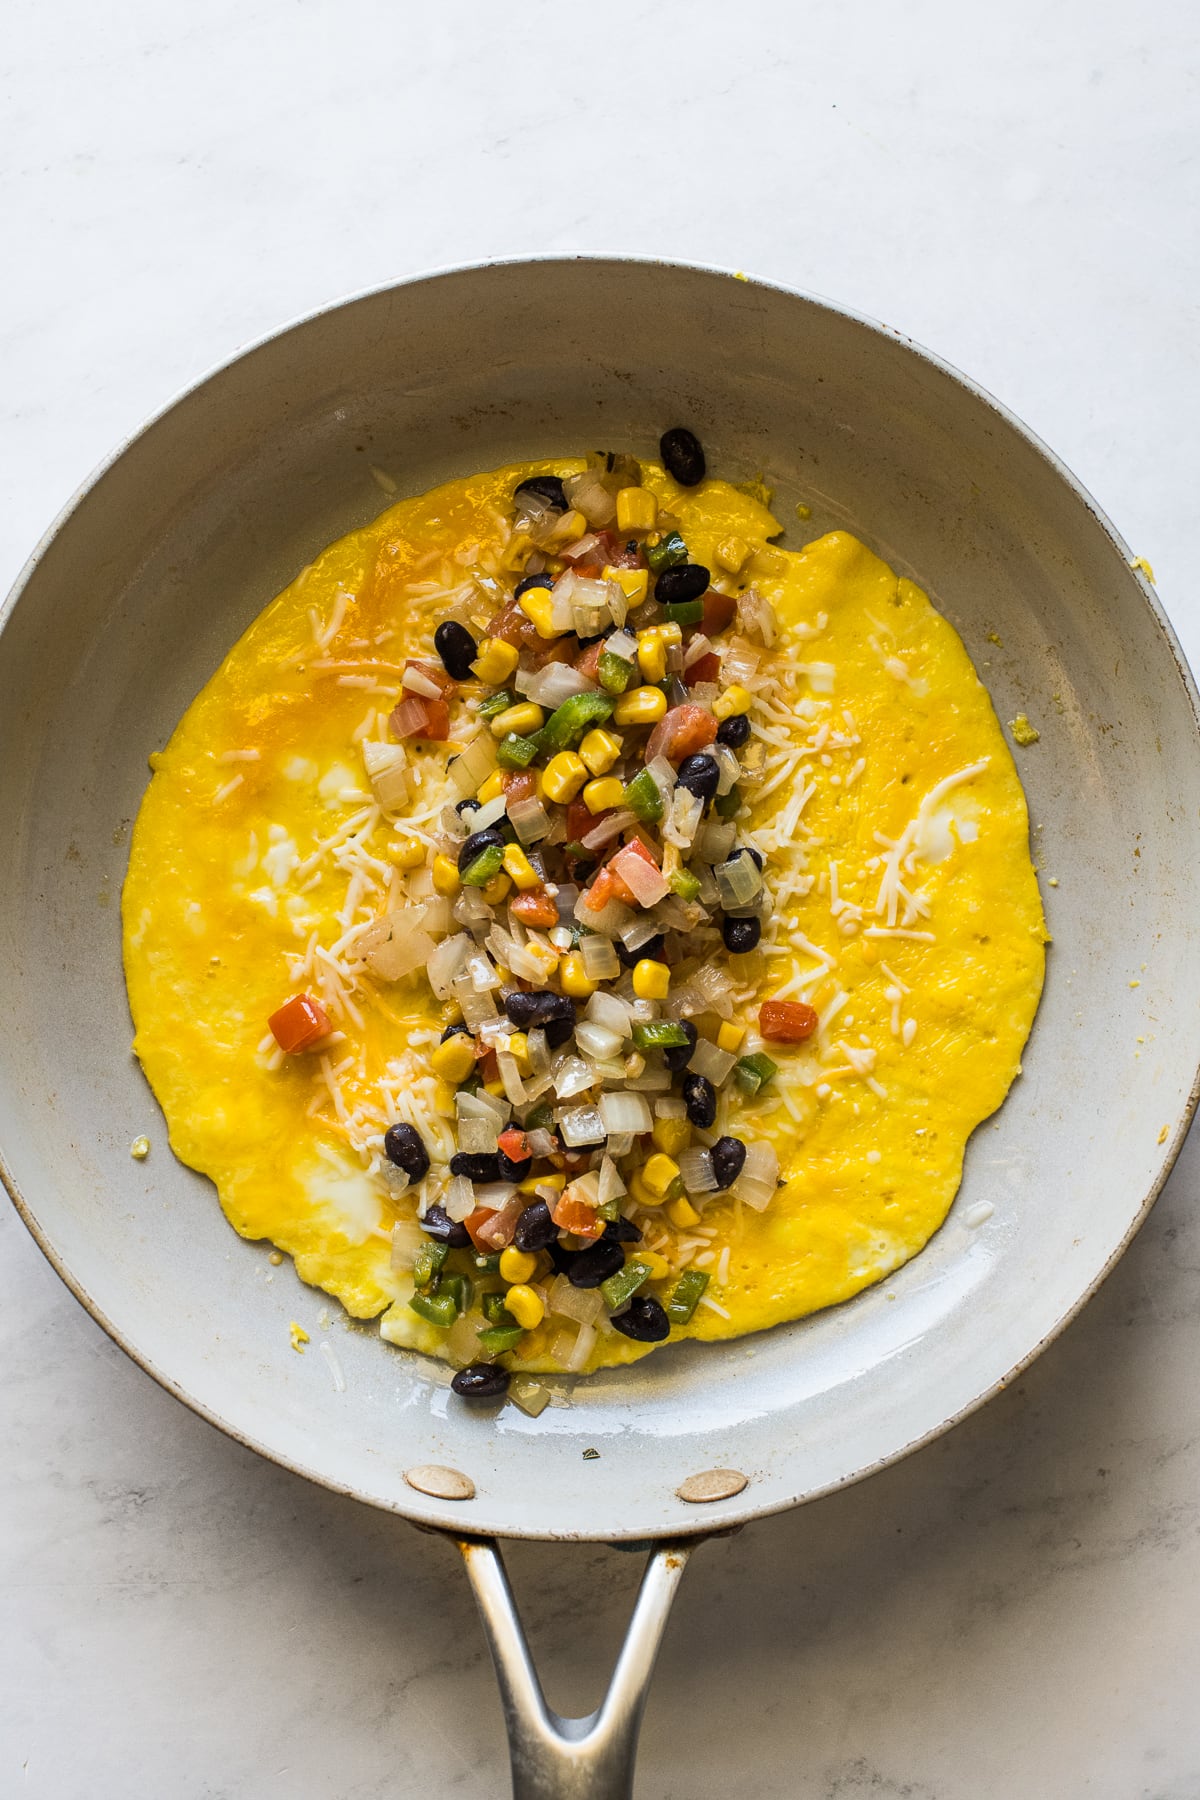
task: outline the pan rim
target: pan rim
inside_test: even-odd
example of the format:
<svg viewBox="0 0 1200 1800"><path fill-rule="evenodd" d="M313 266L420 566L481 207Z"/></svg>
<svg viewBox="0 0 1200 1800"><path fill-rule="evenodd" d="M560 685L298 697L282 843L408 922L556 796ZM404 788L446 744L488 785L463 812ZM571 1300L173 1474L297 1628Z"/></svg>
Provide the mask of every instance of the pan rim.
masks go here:
<svg viewBox="0 0 1200 1800"><path fill-rule="evenodd" d="M269 330L190 381L119 442L72 493L36 543L0 608L1 634L41 562L89 495L137 442L202 389L276 341L328 315L403 288L500 269L592 265L650 268L735 280L834 315L902 347L963 390L1034 451L1082 505L1122 560L1172 659L1188 700L1194 732L1200 740L1200 691L1169 618L1145 574L1134 565L1129 546L1091 493L1048 445L1009 408L962 371L903 332L826 297L779 282L714 265L612 252L573 255L537 254L443 265L337 297ZM1159 1165L1123 1236L1085 1288L1025 1355L954 1413L897 1448L833 1480L785 1497L754 1503L752 1485L710 1520L677 1520L663 1540L696 1539L821 1499L888 1469L961 1423L1012 1383L1067 1329L1115 1268L1146 1221L1179 1156L1200 1101L1200 1044L1196 1045L1197 1069L1172 1133L1162 1148ZM276 1450L230 1422L139 1349L98 1304L58 1252L21 1189L0 1144L0 1178L26 1228L63 1283L112 1341L164 1390L226 1436L304 1480L425 1527L474 1536L491 1532L486 1523L440 1507L371 1495ZM533 1541L645 1542L645 1530L616 1528L607 1533L509 1528L495 1535Z"/></svg>

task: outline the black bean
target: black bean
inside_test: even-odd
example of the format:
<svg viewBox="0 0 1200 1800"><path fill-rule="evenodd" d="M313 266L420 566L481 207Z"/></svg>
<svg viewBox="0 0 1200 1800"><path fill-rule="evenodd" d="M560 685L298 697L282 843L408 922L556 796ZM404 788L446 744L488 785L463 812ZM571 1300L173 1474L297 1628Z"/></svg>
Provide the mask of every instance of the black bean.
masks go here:
<svg viewBox="0 0 1200 1800"><path fill-rule="evenodd" d="M680 764L677 773L677 783L702 802L707 802L716 794L721 772L716 759L702 753L688 755Z"/></svg>
<svg viewBox="0 0 1200 1800"><path fill-rule="evenodd" d="M385 1135L384 1144L385 1153L391 1162L409 1176L411 1181L420 1181L430 1168L430 1155L420 1135L412 1125L399 1121L390 1127Z"/></svg>
<svg viewBox="0 0 1200 1800"><path fill-rule="evenodd" d="M625 1259L621 1243L601 1239L576 1255L568 1269L568 1279L573 1286L584 1288L595 1288L611 1275L623 1268Z"/></svg>
<svg viewBox="0 0 1200 1800"><path fill-rule="evenodd" d="M545 1200L539 1199L524 1209L516 1221L513 1242L520 1251L531 1252L541 1250L556 1244L559 1229L552 1218L549 1206Z"/></svg>
<svg viewBox="0 0 1200 1800"><path fill-rule="evenodd" d="M733 954L745 954L753 950L759 942L761 935L761 920L755 915L741 917L725 917L722 926L722 937L726 948Z"/></svg>
<svg viewBox="0 0 1200 1800"><path fill-rule="evenodd" d="M606 1222L602 1240L617 1243L640 1242L643 1236L643 1231L631 1221L623 1217Z"/></svg>
<svg viewBox="0 0 1200 1800"><path fill-rule="evenodd" d="M576 1009L570 997L546 992L526 992L515 990L504 996L504 1009L511 1022L520 1030L539 1028L543 1030L549 1047L561 1047L574 1032L576 1020Z"/></svg>
<svg viewBox="0 0 1200 1800"><path fill-rule="evenodd" d="M459 849L458 856L458 866L460 873L465 872L476 858L486 849L494 846L503 847L505 840L500 830L495 827L488 827L470 834Z"/></svg>
<svg viewBox="0 0 1200 1800"><path fill-rule="evenodd" d="M613 942L621 965L628 969L633 968L642 959L662 960L664 948L664 934L658 934L638 945L635 949L629 949L618 939Z"/></svg>
<svg viewBox="0 0 1200 1800"><path fill-rule="evenodd" d="M453 619L440 623L434 634L434 646L448 674L457 681L466 681L471 675L471 664L477 659L478 649L475 637L461 624Z"/></svg>
<svg viewBox="0 0 1200 1800"><path fill-rule="evenodd" d="M465 1224L452 1220L441 1205L433 1205L428 1208L424 1217L420 1222L421 1229L430 1237L453 1248L462 1248L467 1246L470 1241Z"/></svg>
<svg viewBox="0 0 1200 1800"><path fill-rule="evenodd" d="M678 604L698 599L707 591L710 584L710 571L702 565L689 563L665 570L657 579L655 589L655 598L660 605Z"/></svg>
<svg viewBox="0 0 1200 1800"><path fill-rule="evenodd" d="M570 1250L563 1246L556 1238L543 1246L550 1258L556 1273L569 1273L580 1252Z"/></svg>
<svg viewBox="0 0 1200 1800"><path fill-rule="evenodd" d="M459 1022L447 1026L441 1035L441 1042L445 1042L455 1035L465 1035L469 1037L473 1036L470 1028L463 1023Z"/></svg>
<svg viewBox="0 0 1200 1800"><path fill-rule="evenodd" d="M499 1172L501 1180L518 1182L525 1179L532 1167L532 1157L516 1160L509 1157L502 1151L498 1151Z"/></svg>
<svg viewBox="0 0 1200 1800"><path fill-rule="evenodd" d="M514 598L518 599L526 592L533 588L540 587L550 589L553 585L553 576L544 573L524 576L514 589Z"/></svg>
<svg viewBox="0 0 1200 1800"><path fill-rule="evenodd" d="M456 803L455 809L458 814L465 819L471 813L481 810L480 802L471 796Z"/></svg>
<svg viewBox="0 0 1200 1800"><path fill-rule="evenodd" d="M712 1147L711 1154L714 1176L721 1190L727 1189L739 1177L746 1158L746 1144L736 1136L726 1135L719 1138Z"/></svg>
<svg viewBox="0 0 1200 1800"><path fill-rule="evenodd" d="M696 486L704 479L706 468L705 456L699 441L691 431L683 427L675 427L664 433L660 440L660 453L665 469L681 485L687 487Z"/></svg>
<svg viewBox="0 0 1200 1800"><path fill-rule="evenodd" d="M665 1066L674 1073L686 1068L698 1040L698 1030L690 1020L682 1019L677 1022L683 1030L688 1040L686 1045L666 1048L662 1053Z"/></svg>
<svg viewBox="0 0 1200 1800"><path fill-rule="evenodd" d="M718 726L716 742L735 750L740 748L748 741L750 734L750 724L748 716L744 714L738 714L725 719Z"/></svg>
<svg viewBox="0 0 1200 1800"><path fill-rule="evenodd" d="M635 1341L656 1342L665 1340L670 1334L670 1320L661 1303L652 1297L635 1294L625 1311L612 1317L611 1323L616 1330Z"/></svg>
<svg viewBox="0 0 1200 1800"><path fill-rule="evenodd" d="M740 846L731 852L729 860L734 861L743 856L748 856L753 862L756 868L761 872L764 865L763 857L757 849L749 846Z"/></svg>
<svg viewBox="0 0 1200 1800"><path fill-rule="evenodd" d="M711 1081L697 1072L691 1071L685 1075L682 1085L682 1095L688 1119L692 1125L702 1129L709 1129L715 1121L717 1102L716 1092Z"/></svg>
<svg viewBox="0 0 1200 1800"><path fill-rule="evenodd" d="M449 1167L452 1176L464 1176L473 1182L488 1183L499 1181L501 1177L498 1154L494 1153L465 1153L459 1152L452 1156Z"/></svg>
<svg viewBox="0 0 1200 1800"><path fill-rule="evenodd" d="M527 479L518 485L514 491L514 501L524 494L538 497L553 507L564 512L569 509L562 479L551 474Z"/></svg>
<svg viewBox="0 0 1200 1800"><path fill-rule="evenodd" d="M458 1371L453 1378L451 1384L452 1390L462 1398L470 1400L485 1400L499 1397L507 1391L510 1378L508 1370L491 1363L476 1363Z"/></svg>

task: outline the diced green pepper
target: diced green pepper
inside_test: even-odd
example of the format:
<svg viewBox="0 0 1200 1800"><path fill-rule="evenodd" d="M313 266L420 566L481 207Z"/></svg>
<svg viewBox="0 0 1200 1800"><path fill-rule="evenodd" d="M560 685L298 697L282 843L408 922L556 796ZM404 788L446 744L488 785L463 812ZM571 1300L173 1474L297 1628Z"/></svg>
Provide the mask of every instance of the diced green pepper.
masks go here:
<svg viewBox="0 0 1200 1800"><path fill-rule="evenodd" d="M698 898L701 885L699 880L690 870L679 869L672 872L667 878L670 886L677 895L686 901L693 901Z"/></svg>
<svg viewBox="0 0 1200 1800"><path fill-rule="evenodd" d="M500 871L503 864L504 850L502 846L493 844L486 847L473 859L461 876L464 884L481 888L486 886Z"/></svg>
<svg viewBox="0 0 1200 1800"><path fill-rule="evenodd" d="M650 1265L631 1258L620 1270L600 1283L601 1292L610 1312L614 1311L626 1302L650 1277Z"/></svg>
<svg viewBox="0 0 1200 1800"><path fill-rule="evenodd" d="M681 1023L667 1020L654 1020L643 1022L634 1022L632 1026L633 1042L638 1050L665 1049L683 1047L689 1043L689 1036Z"/></svg>
<svg viewBox="0 0 1200 1800"><path fill-rule="evenodd" d="M478 711L480 717L488 719L498 715L517 703L517 696L508 690L502 689L484 699L480 704Z"/></svg>
<svg viewBox="0 0 1200 1800"><path fill-rule="evenodd" d="M477 1335L480 1348L490 1354L497 1355L513 1349L524 1334L523 1328L514 1322L511 1326L500 1325L483 1330Z"/></svg>
<svg viewBox="0 0 1200 1800"><path fill-rule="evenodd" d="M689 555L686 544L679 533L673 531L663 538L656 544L645 546L645 556L647 564L652 573L656 576L666 570L686 563Z"/></svg>
<svg viewBox="0 0 1200 1800"><path fill-rule="evenodd" d="M570 840L563 845L564 856L575 861L586 861L590 862L596 860L597 852L587 849L579 840Z"/></svg>
<svg viewBox="0 0 1200 1800"><path fill-rule="evenodd" d="M662 792L648 769L643 769L626 785L623 796L625 805L644 823L658 821L664 814L664 801Z"/></svg>
<svg viewBox="0 0 1200 1800"><path fill-rule="evenodd" d="M702 598L665 604L663 608L664 619L669 622L675 622L682 626L691 626L699 623L703 620L704 606Z"/></svg>
<svg viewBox="0 0 1200 1800"><path fill-rule="evenodd" d="M475 1286L466 1274L443 1274L438 1284L437 1295L439 1299L444 1295L448 1295L454 1300L457 1316L469 1310Z"/></svg>
<svg viewBox="0 0 1200 1800"><path fill-rule="evenodd" d="M673 1324L682 1325L690 1321L703 1294L709 1283L710 1277L706 1271L688 1270L681 1276L665 1306L668 1317Z"/></svg>
<svg viewBox="0 0 1200 1800"><path fill-rule="evenodd" d="M771 1080L778 1071L778 1065L763 1053L755 1053L738 1060L735 1069L735 1077L740 1088L749 1095L757 1093L759 1089Z"/></svg>
<svg viewBox="0 0 1200 1800"><path fill-rule="evenodd" d="M497 1251L490 1253L475 1253L472 1258L473 1267L480 1273L493 1273L498 1271L501 1252Z"/></svg>
<svg viewBox="0 0 1200 1800"><path fill-rule="evenodd" d="M448 1329L454 1324L458 1311L454 1295L450 1293L439 1293L433 1294L414 1293L409 1302L410 1309L426 1321L443 1329Z"/></svg>
<svg viewBox="0 0 1200 1800"><path fill-rule="evenodd" d="M603 651L600 657L598 668L599 681L603 689L611 695L616 696L625 692L635 672L633 663L608 651Z"/></svg>
<svg viewBox="0 0 1200 1800"><path fill-rule="evenodd" d="M418 1248L414 1262L414 1285L421 1290L427 1290L433 1286L445 1263L449 1253L449 1248L445 1243L425 1242Z"/></svg>
<svg viewBox="0 0 1200 1800"><path fill-rule="evenodd" d="M510 733L502 739L497 747L497 761L501 768L512 770L527 768L535 759L540 747L536 736L523 737L514 733Z"/></svg>
<svg viewBox="0 0 1200 1800"><path fill-rule="evenodd" d="M614 1221L621 1216L619 1199L614 1198L597 1207L597 1216L607 1221Z"/></svg>
<svg viewBox="0 0 1200 1800"><path fill-rule="evenodd" d="M733 818L741 808L742 800L736 785L728 794L716 796L713 803L714 811L721 819Z"/></svg>
<svg viewBox="0 0 1200 1800"><path fill-rule="evenodd" d="M539 734L547 746L560 751L574 742L590 727L611 717L615 702L609 695L589 692L571 696L552 713Z"/></svg>
<svg viewBox="0 0 1200 1800"><path fill-rule="evenodd" d="M551 1129L553 1125L553 1108L550 1102L541 1102L525 1117L524 1128L527 1132L539 1129Z"/></svg>
<svg viewBox="0 0 1200 1800"><path fill-rule="evenodd" d="M489 1325L500 1325L511 1327L517 1323L508 1311L505 1302L505 1295L501 1292L483 1294L481 1304L484 1315Z"/></svg>

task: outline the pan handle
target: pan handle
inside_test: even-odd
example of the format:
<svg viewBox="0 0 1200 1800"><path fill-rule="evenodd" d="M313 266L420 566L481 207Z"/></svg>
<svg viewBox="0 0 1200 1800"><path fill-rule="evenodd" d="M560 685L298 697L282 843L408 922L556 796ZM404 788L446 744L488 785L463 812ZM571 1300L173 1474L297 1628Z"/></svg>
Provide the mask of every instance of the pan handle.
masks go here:
<svg viewBox="0 0 1200 1800"><path fill-rule="evenodd" d="M513 1800L631 1800L638 1734L652 1670L677 1587L694 1545L674 1544L658 1546L650 1556L607 1694L597 1710L584 1718L564 1718L548 1708L525 1637L498 1544L494 1539L457 1539L486 1632L499 1683L511 1756Z"/></svg>

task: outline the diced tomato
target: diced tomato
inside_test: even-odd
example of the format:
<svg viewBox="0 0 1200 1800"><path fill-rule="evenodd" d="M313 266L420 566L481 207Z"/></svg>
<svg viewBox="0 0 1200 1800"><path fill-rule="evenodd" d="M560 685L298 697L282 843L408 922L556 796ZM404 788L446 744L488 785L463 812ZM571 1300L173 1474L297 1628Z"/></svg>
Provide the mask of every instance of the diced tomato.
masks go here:
<svg viewBox="0 0 1200 1800"><path fill-rule="evenodd" d="M576 799L570 803L567 810L566 829L568 842L579 842L604 814L593 814L582 799Z"/></svg>
<svg viewBox="0 0 1200 1800"><path fill-rule="evenodd" d="M489 621L485 631L485 636L500 638L517 647L532 643L538 637L536 626L515 601L511 601Z"/></svg>
<svg viewBox="0 0 1200 1800"><path fill-rule="evenodd" d="M509 1127L499 1135L497 1142L499 1150L511 1161L519 1163L531 1158L532 1153L529 1148L527 1134L514 1127Z"/></svg>
<svg viewBox="0 0 1200 1800"><path fill-rule="evenodd" d="M625 884L613 872L610 866L604 866L598 872L583 896L587 911L600 912L612 899L623 899L627 905L631 903L633 898Z"/></svg>
<svg viewBox="0 0 1200 1800"><path fill-rule="evenodd" d="M660 754L675 764L702 750L715 741L718 727L716 719L709 710L693 703L685 703L669 710L653 729L644 752L647 764Z"/></svg>
<svg viewBox="0 0 1200 1800"><path fill-rule="evenodd" d="M406 662L406 667L416 670L424 677L439 688L443 698L451 698L456 690L457 684L440 663L409 658Z"/></svg>
<svg viewBox="0 0 1200 1800"><path fill-rule="evenodd" d="M517 1222L527 1203L527 1197L518 1193L497 1210L477 1209L466 1221L468 1231L476 1245L486 1251L503 1249L512 1242ZM479 1218L480 1211L486 1211L486 1216L472 1232L472 1220Z"/></svg>
<svg viewBox="0 0 1200 1800"><path fill-rule="evenodd" d="M581 1237L596 1239L603 1234L605 1221L599 1219L596 1208L564 1191L551 1209L551 1217L556 1225Z"/></svg>
<svg viewBox="0 0 1200 1800"><path fill-rule="evenodd" d="M558 923L559 916L555 900L542 888L526 890L514 896L509 903L511 912L526 925L549 929Z"/></svg>
<svg viewBox="0 0 1200 1800"><path fill-rule="evenodd" d="M736 615L737 607L735 598L710 589L703 597L704 608L702 628L706 635L712 636L724 629L730 624Z"/></svg>
<svg viewBox="0 0 1200 1800"><path fill-rule="evenodd" d="M812 1006L804 1002L766 1001L761 1005L759 1013L759 1029L764 1040L782 1043L796 1043L806 1041L816 1030L819 1022L817 1013Z"/></svg>
<svg viewBox="0 0 1200 1800"><path fill-rule="evenodd" d="M630 904L653 906L670 892L669 884L663 879L659 862L641 838L634 838L616 853L608 866L622 896L628 893Z"/></svg>
<svg viewBox="0 0 1200 1800"><path fill-rule="evenodd" d="M700 683L715 682L718 678L722 661L716 653L710 652L700 657L683 671L683 682L690 688Z"/></svg>
<svg viewBox="0 0 1200 1800"><path fill-rule="evenodd" d="M551 640L537 638L522 650L521 667L533 671L541 670L552 663L571 663L576 652L576 640L573 635L563 635Z"/></svg>
<svg viewBox="0 0 1200 1800"><path fill-rule="evenodd" d="M605 544L605 560L611 567L627 569L641 569L647 566L643 550L635 541L621 538L615 531L609 529L600 534Z"/></svg>
<svg viewBox="0 0 1200 1800"><path fill-rule="evenodd" d="M478 1073L484 1084L497 1081L499 1077L497 1056L494 1049L486 1048L478 1060Z"/></svg>
<svg viewBox="0 0 1200 1800"><path fill-rule="evenodd" d="M280 1047L289 1055L307 1050L327 1035L331 1028L330 1018L322 1004L304 993L289 1000L268 1018L268 1026Z"/></svg>
<svg viewBox="0 0 1200 1800"><path fill-rule="evenodd" d="M507 800L514 803L535 796L537 792L537 776L529 770L508 770L501 773L501 785Z"/></svg>
<svg viewBox="0 0 1200 1800"><path fill-rule="evenodd" d="M603 651L603 639L599 639L584 648L575 661L574 666L579 673L595 683L598 679L600 657Z"/></svg>
<svg viewBox="0 0 1200 1800"><path fill-rule="evenodd" d="M392 712L389 723L393 735L399 740L412 737L445 742L449 737L449 707L444 699L435 699L410 693Z"/></svg>

